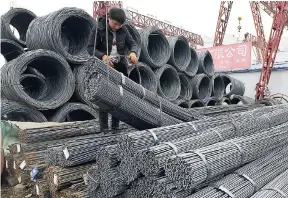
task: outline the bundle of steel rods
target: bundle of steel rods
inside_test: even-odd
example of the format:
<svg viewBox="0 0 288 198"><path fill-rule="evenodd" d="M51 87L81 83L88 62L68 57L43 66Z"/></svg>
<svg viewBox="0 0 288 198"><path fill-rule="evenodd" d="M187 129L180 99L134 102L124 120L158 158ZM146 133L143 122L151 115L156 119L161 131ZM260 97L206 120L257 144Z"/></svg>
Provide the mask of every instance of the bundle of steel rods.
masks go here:
<svg viewBox="0 0 288 198"><path fill-rule="evenodd" d="M262 197L269 198L280 198L284 197L284 198L288 196L288 169L286 169L286 170L272 181L265 186L252 196L251 198L264 198Z"/></svg>
<svg viewBox="0 0 288 198"><path fill-rule="evenodd" d="M46 198L51 196L49 186L47 182L46 183L46 179L40 179L38 180L37 180L35 185L36 195L42 198Z"/></svg>
<svg viewBox="0 0 288 198"><path fill-rule="evenodd" d="M287 144L288 140L288 123L284 123L284 124L271 128L264 132L245 137L238 138L223 142L218 143L175 156L169 159L165 166L165 172L169 179L173 181L178 187L185 189L192 189L201 183L208 180L213 177L244 164L252 161L278 147Z"/></svg>
<svg viewBox="0 0 288 198"><path fill-rule="evenodd" d="M256 160L246 165L230 174L219 180L215 182L210 183L207 187L188 197L191 198L223 198L228 196L235 197L247 198L251 196L265 185L272 180L278 175L284 171L288 168L288 161L287 148L280 147L275 150L267 155ZM268 197L266 196L259 196L262 197Z"/></svg>

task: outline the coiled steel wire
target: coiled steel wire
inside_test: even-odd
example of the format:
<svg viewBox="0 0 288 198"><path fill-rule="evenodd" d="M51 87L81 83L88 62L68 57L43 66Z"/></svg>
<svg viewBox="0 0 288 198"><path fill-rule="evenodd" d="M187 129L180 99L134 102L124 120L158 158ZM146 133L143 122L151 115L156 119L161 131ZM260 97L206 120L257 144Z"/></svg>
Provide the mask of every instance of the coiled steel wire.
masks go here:
<svg viewBox="0 0 288 198"><path fill-rule="evenodd" d="M95 119L99 119L99 111L90 107L87 105L80 103L66 103L57 110L57 111L50 120L53 122L65 122L82 121Z"/></svg>
<svg viewBox="0 0 288 198"><path fill-rule="evenodd" d="M45 116L43 114L32 107L13 101L5 100L1 100L1 120L21 121L26 122L47 122L47 120Z"/></svg>
<svg viewBox="0 0 288 198"><path fill-rule="evenodd" d="M125 90L122 86L116 85L110 82L104 75L95 72L91 73L84 85L86 89L85 94L88 100L100 106L114 117L138 129L144 129L151 128L159 126L165 126L173 124L181 123L181 121L173 117L168 115L152 105L147 103L142 99L140 99L133 94Z"/></svg>
<svg viewBox="0 0 288 198"><path fill-rule="evenodd" d="M197 112L189 112L186 110L184 110L171 102L163 98L158 96L158 94L152 92L144 88L140 85L127 78L119 72L108 66L98 59L92 59L86 63L83 75L82 74L83 78L89 77L93 73L99 73L105 75L109 81L122 86L124 90L126 90L131 93L139 99L143 99L146 103L151 104L155 107L162 109L162 111L178 119L185 121L190 121L195 119L201 117ZM80 82L84 82L86 80L81 80ZM82 87L86 86L82 83Z"/></svg>
<svg viewBox="0 0 288 198"><path fill-rule="evenodd" d="M2 39L0 40L1 46L1 53L4 57L6 61L7 62L8 62L16 58L21 54L25 52L24 51L23 47L14 41L12 40L6 39Z"/></svg>
<svg viewBox="0 0 288 198"><path fill-rule="evenodd" d="M204 107L204 104L202 100L200 100L194 99L196 100L191 100L188 102L188 106L189 108Z"/></svg>
<svg viewBox="0 0 288 198"><path fill-rule="evenodd" d="M230 99L231 100L231 104L251 104L255 103L255 100L251 98L246 96L242 96L233 94Z"/></svg>
<svg viewBox="0 0 288 198"><path fill-rule="evenodd" d="M70 99L74 91L75 85L75 80L72 72L68 64L65 59L54 52L48 50L44 50L40 49L27 52L21 55L17 58L5 64L1 69L1 91L4 96L8 99L25 103L42 110L49 109L54 109L60 106L66 102ZM20 82L21 76L25 73L29 72L29 67L39 72L42 77L45 78L49 90L46 95L38 99L39 98L33 98L27 94ZM37 86L37 84L33 86Z"/></svg>
<svg viewBox="0 0 288 198"><path fill-rule="evenodd" d="M189 105L187 101L185 100L179 99L173 102L175 103L175 104L183 108L189 108Z"/></svg>
<svg viewBox="0 0 288 198"><path fill-rule="evenodd" d="M269 183L253 195L251 198L264 198L262 197L269 198L284 198L288 196L288 169L286 169L286 170Z"/></svg>
<svg viewBox="0 0 288 198"><path fill-rule="evenodd" d="M140 61L141 61L147 64L152 68L156 69L161 67L165 64L166 64L169 59L171 51L168 40L166 38L162 30L155 26L151 26L153 27L149 27L138 30L141 37L141 50Z"/></svg>
<svg viewBox="0 0 288 198"><path fill-rule="evenodd" d="M203 73L210 77L214 75L214 64L212 56L208 50L203 51L199 52L198 51L199 67L197 72L198 74Z"/></svg>
<svg viewBox="0 0 288 198"><path fill-rule="evenodd" d="M222 74L222 78L224 82L225 88L224 96L229 97L234 94L237 95L243 96L245 92L245 87L244 83L239 80L236 79L228 75L224 74Z"/></svg>
<svg viewBox="0 0 288 198"><path fill-rule="evenodd" d="M233 116L232 121L234 125L230 123L222 125L202 131L200 134L196 135L192 134L179 139L169 141L169 143L165 142L159 144L159 145L151 147L139 153L139 157L137 160L139 161L140 171L147 176L151 176L159 174L167 161L171 157L178 154L187 152L187 151L196 149L230 139L240 136L249 135L256 133L262 130L267 129L272 126L274 126L274 123L281 124L287 122L288 118L284 118L282 117L288 115L288 113L281 111L281 107L279 107L280 111L276 111L277 109L263 109L262 111L256 110L248 112L241 113ZM268 124L264 124L268 121ZM263 126L260 129L259 126ZM272 112L274 110L277 112Z"/></svg>
<svg viewBox="0 0 288 198"><path fill-rule="evenodd" d="M188 66L185 71L185 74L190 77L193 77L197 73L199 65L199 61L197 53L193 48L190 48L191 58L190 62Z"/></svg>
<svg viewBox="0 0 288 198"><path fill-rule="evenodd" d="M223 198L229 196L245 198L251 197L253 194L277 176L288 168L288 163L287 148L281 147L272 152L267 155L256 160L248 164L228 175L218 181L210 183L207 187L186 198ZM260 197L268 197L263 195Z"/></svg>
<svg viewBox="0 0 288 198"><path fill-rule="evenodd" d="M213 75L211 79L212 83L212 95L210 96L214 96L217 100L221 100L223 98L225 90L225 87L224 82L221 75L220 74L216 74L214 75Z"/></svg>
<svg viewBox="0 0 288 198"><path fill-rule="evenodd" d="M126 58L122 58L120 62L116 64L114 64L114 69L115 69L120 72L124 74L124 75L128 77L135 82L139 84L141 84L141 78L139 70L137 69L135 65L131 65Z"/></svg>
<svg viewBox="0 0 288 198"><path fill-rule="evenodd" d="M134 40L137 45L137 48L136 53L138 58L140 57L141 51L141 37L138 31L131 22L126 22L122 27L126 28Z"/></svg>
<svg viewBox="0 0 288 198"><path fill-rule="evenodd" d="M164 66L154 71L157 79L158 94L162 97L168 100L175 100L179 97L181 90L180 79L176 70L171 65L165 64Z"/></svg>
<svg viewBox="0 0 288 198"><path fill-rule="evenodd" d="M26 44L27 34L28 27L32 21L36 18L36 15L32 12L26 9L22 8L13 8L8 11L8 12L1 16L1 39L9 39L13 40L18 43L25 48ZM14 30L11 29L10 26L14 27L18 32L19 36L19 38L15 37Z"/></svg>
<svg viewBox="0 0 288 198"><path fill-rule="evenodd" d="M287 123L271 128L264 132L245 137L236 138L228 141L218 143L198 149L182 154L180 154L170 159L165 166L165 172L169 179L173 181L178 187L185 189L192 189L201 183L208 180L213 177L244 164L252 161L280 146L287 144L288 140L288 123Z"/></svg>
<svg viewBox="0 0 288 198"><path fill-rule="evenodd" d="M192 98L192 90L193 92L192 87L190 81L190 79L183 73L179 73L180 82L181 86L180 97L179 95L178 99L189 100Z"/></svg>
<svg viewBox="0 0 288 198"><path fill-rule="evenodd" d="M57 52L66 58L69 62L77 64L82 63L88 60L90 56L87 50L88 42L92 29L95 24L95 20L85 11L81 9L72 7L66 7L42 17L38 17L32 21L28 28L27 35L27 45L29 49L46 49L51 50Z"/></svg>
<svg viewBox="0 0 288 198"><path fill-rule="evenodd" d="M187 68L191 60L191 54L188 42L184 36L172 36L167 38L171 51L170 57L168 61L168 65L169 64L176 68L177 71L181 71L184 72Z"/></svg>
<svg viewBox="0 0 288 198"><path fill-rule="evenodd" d="M231 103L231 102L230 98L224 97L220 100L219 101L219 105L230 105Z"/></svg>
<svg viewBox="0 0 288 198"><path fill-rule="evenodd" d="M218 102L217 98L213 97L208 98L206 101L205 99L204 106L215 106L219 103Z"/></svg>
<svg viewBox="0 0 288 198"><path fill-rule="evenodd" d="M152 92L156 93L157 91L157 80L155 75L153 71L149 66L144 63L140 62L139 61L136 65L135 69L138 70L139 70L141 82L140 84L146 89Z"/></svg>
<svg viewBox="0 0 288 198"><path fill-rule="evenodd" d="M211 81L207 75L205 74L198 74L194 76L191 81L192 91L193 94L192 99L197 99L206 100L211 96L212 90L212 85Z"/></svg>

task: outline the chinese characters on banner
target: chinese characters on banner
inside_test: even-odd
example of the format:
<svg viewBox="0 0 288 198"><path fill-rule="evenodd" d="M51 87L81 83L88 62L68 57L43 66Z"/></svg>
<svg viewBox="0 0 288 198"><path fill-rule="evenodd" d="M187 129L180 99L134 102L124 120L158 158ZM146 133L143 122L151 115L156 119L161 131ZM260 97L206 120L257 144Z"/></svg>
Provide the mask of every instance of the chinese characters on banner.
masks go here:
<svg viewBox="0 0 288 198"><path fill-rule="evenodd" d="M215 71L224 70L230 70L247 69L251 68L251 53L252 43L250 42L246 42L244 43L239 43L214 47L209 48L197 49L197 51L199 51L208 50L211 54L213 58L215 69Z"/></svg>

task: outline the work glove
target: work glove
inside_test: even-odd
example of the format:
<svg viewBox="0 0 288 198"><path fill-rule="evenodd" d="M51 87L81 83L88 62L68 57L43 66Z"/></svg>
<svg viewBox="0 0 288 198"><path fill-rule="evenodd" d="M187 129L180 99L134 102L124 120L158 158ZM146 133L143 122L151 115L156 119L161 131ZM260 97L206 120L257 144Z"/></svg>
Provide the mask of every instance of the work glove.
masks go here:
<svg viewBox="0 0 288 198"><path fill-rule="evenodd" d="M107 55L103 55L102 57L102 61L109 65L111 67L112 67L115 65L111 62L113 61L110 61L108 56Z"/></svg>
<svg viewBox="0 0 288 198"><path fill-rule="evenodd" d="M130 62L135 65L138 61L135 53L133 52L132 51L129 55Z"/></svg>

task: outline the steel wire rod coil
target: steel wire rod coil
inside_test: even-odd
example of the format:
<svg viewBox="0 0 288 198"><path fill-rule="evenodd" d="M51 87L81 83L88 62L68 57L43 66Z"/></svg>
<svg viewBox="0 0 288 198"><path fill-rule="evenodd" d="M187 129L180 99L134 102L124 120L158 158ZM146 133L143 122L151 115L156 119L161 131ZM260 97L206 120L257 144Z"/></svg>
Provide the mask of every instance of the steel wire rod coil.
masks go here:
<svg viewBox="0 0 288 198"><path fill-rule="evenodd" d="M90 59L85 65L86 70L83 76L90 76L90 74L96 72L106 76L108 80L118 85L122 86L124 90L126 90L134 95L139 99L143 99L147 103L152 105L157 108L162 108L162 111L178 119L185 121L191 121L201 117L197 112L190 112L181 108L169 101L161 97L156 93L150 91L144 88L140 85L134 82L130 79L125 77L124 75L119 72L108 66L98 59ZM82 83L82 87L86 86ZM84 80L79 81L84 82Z"/></svg>
<svg viewBox="0 0 288 198"><path fill-rule="evenodd" d="M192 77L197 74L198 69L199 65L199 61L197 52L192 48L190 48L191 58L191 60L188 66L185 71L185 74L190 77Z"/></svg>
<svg viewBox="0 0 288 198"><path fill-rule="evenodd" d="M228 196L246 198L251 197L255 192L260 190L266 184L271 181L278 175L284 171L288 168L288 163L287 148L280 147L271 153L252 162L244 166L230 174L219 180L215 182L212 182L205 188L188 197L189 198L223 198ZM264 197L268 197L262 194L261 198Z"/></svg>
<svg viewBox="0 0 288 198"><path fill-rule="evenodd" d="M218 101L217 98L213 97L208 98L206 101L205 99L204 106L217 106L218 105Z"/></svg>
<svg viewBox="0 0 288 198"><path fill-rule="evenodd" d="M140 57L141 51L141 37L138 31L131 22L127 22L122 26L125 28L126 28L134 40L137 45L137 48L136 53L138 58Z"/></svg>
<svg viewBox="0 0 288 198"><path fill-rule="evenodd" d="M221 75L219 74L214 74L211 79L212 83L212 95L210 96L214 96L217 100L221 100L223 97L224 96L225 88L224 82Z"/></svg>
<svg viewBox="0 0 288 198"><path fill-rule="evenodd" d="M32 12L26 9L22 8L13 8L8 11L8 12L1 16L1 39L9 39L13 40L18 43L25 48L26 44L27 34L28 27L32 21L32 20L36 18L36 15ZM14 33L15 29L18 31L19 37L19 38L16 37ZM11 26L15 28L14 30L13 30L9 27Z"/></svg>
<svg viewBox="0 0 288 198"><path fill-rule="evenodd" d="M192 87L190 81L190 79L183 73L179 73L180 82L181 86L180 97L179 95L178 99L190 100L192 97L192 90L193 92Z"/></svg>
<svg viewBox="0 0 288 198"><path fill-rule="evenodd" d="M197 74L203 73L210 77L214 75L214 64L212 56L208 50L203 51L199 52L198 53L199 65L197 73L199 73Z"/></svg>
<svg viewBox="0 0 288 198"><path fill-rule="evenodd" d="M60 54L68 60L69 62L77 64L82 63L88 60L90 56L87 50L88 42L92 29L95 24L94 19L85 11L81 9L72 7L66 7L42 17L39 17L33 20L30 25L27 32L27 45L29 49L46 49L58 52Z"/></svg>
<svg viewBox="0 0 288 198"><path fill-rule="evenodd" d="M171 65L165 64L164 66L154 71L157 79L158 94L162 97L168 100L175 100L179 97L181 89L180 80L180 79L176 70Z"/></svg>
<svg viewBox="0 0 288 198"><path fill-rule="evenodd" d="M286 170L269 183L266 185L252 196L250 197L253 198L264 198L262 197L269 198L284 198L288 197L288 169L286 169Z"/></svg>
<svg viewBox="0 0 288 198"><path fill-rule="evenodd" d="M114 65L114 69L118 70L117 71L122 73L133 81L139 84L141 84L141 79L140 72L136 67L136 65L131 65L125 57L124 59L120 59L122 60L118 63Z"/></svg>
<svg viewBox="0 0 288 198"><path fill-rule="evenodd" d="M188 42L184 36L172 36L167 38L167 40L168 40L171 52L170 57L168 61L168 65L169 64L176 68L177 71L181 71L184 72L187 68L191 60L191 53Z"/></svg>
<svg viewBox="0 0 288 198"><path fill-rule="evenodd" d="M191 108L204 107L204 104L202 100L196 99L194 100L192 100L188 101L188 107Z"/></svg>
<svg viewBox="0 0 288 198"><path fill-rule="evenodd" d="M188 109L189 107L189 105L187 101L186 100L178 99L175 101L173 102L180 107Z"/></svg>
<svg viewBox="0 0 288 198"><path fill-rule="evenodd" d="M169 179L173 181L178 187L185 189L192 189L203 182L208 180L213 177L244 164L252 161L280 146L287 144L288 140L288 124L287 122L283 124L272 128L264 132L245 137L236 138L228 141L218 143L175 156L175 157L169 159L165 166L165 172Z"/></svg>
<svg viewBox="0 0 288 198"><path fill-rule="evenodd" d="M161 67L165 64L166 64L169 59L171 50L170 49L169 43L162 30L155 26L151 26L153 27L149 27L139 30L138 30L141 37L141 51L140 60L150 66L151 68L156 69Z"/></svg>
<svg viewBox="0 0 288 198"><path fill-rule="evenodd" d="M66 103L58 109L56 113L52 116L51 121L54 122L65 122L82 121L95 119L99 119L99 111L87 105L80 103Z"/></svg>
<svg viewBox="0 0 288 198"><path fill-rule="evenodd" d="M233 94L230 98L231 102L231 104L251 104L255 103L255 100L251 98L246 96L242 96Z"/></svg>
<svg viewBox="0 0 288 198"><path fill-rule="evenodd" d="M224 97L220 100L219 101L219 105L231 105L231 101L230 98Z"/></svg>
<svg viewBox="0 0 288 198"><path fill-rule="evenodd" d="M2 39L0 40L1 46L1 53L7 62L8 62L18 57L20 54L24 53L24 48L16 42L12 40L6 39Z"/></svg>
<svg viewBox="0 0 288 198"><path fill-rule="evenodd" d="M212 90L212 85L211 81L207 75L203 74L198 74L194 76L191 81L192 91L193 94L192 99L197 99L206 100L211 96Z"/></svg>
<svg viewBox="0 0 288 198"><path fill-rule="evenodd" d="M229 97L234 94L237 95L243 96L245 92L245 87L244 83L239 80L236 79L228 75L224 74L222 74L222 78L224 82L225 88L224 96Z"/></svg>
<svg viewBox="0 0 288 198"><path fill-rule="evenodd" d="M141 81L141 83L140 84L146 89L152 92L156 93L157 91L157 80L155 75L153 71L149 66L144 63L140 62L139 61L136 65L135 69L138 70L139 70Z"/></svg>
<svg viewBox="0 0 288 198"><path fill-rule="evenodd" d="M90 75L86 81L85 79L85 89L86 87L85 95L87 98L89 100L100 106L106 111L116 118L126 123L139 130L143 129L152 128L159 126L165 126L173 124L181 123L181 121L173 117L168 115L152 105L147 103L142 99L140 99L133 94L127 91L121 86L115 84L108 81L107 77L101 74L96 72L88 74Z"/></svg>
<svg viewBox="0 0 288 198"><path fill-rule="evenodd" d="M21 121L30 122L47 122L47 120L45 116L43 114L32 107L16 102L7 100L1 100L1 120Z"/></svg>
<svg viewBox="0 0 288 198"><path fill-rule="evenodd" d="M1 69L1 91L4 96L8 99L25 103L42 110L50 109L54 109L60 106L69 100L73 94L75 87L75 79L73 74L68 64L65 59L54 52L40 49L27 52L21 55L17 58L5 64ZM32 68L32 70L36 70L42 78L44 78L49 88L49 90L45 96L38 98L32 98L23 88L23 84L21 84L20 80L23 73L31 73L28 68ZM37 89L37 84L35 85L30 85Z"/></svg>
<svg viewBox="0 0 288 198"><path fill-rule="evenodd" d="M282 117L286 115L283 111L271 113L270 109L263 109L262 111L254 110L254 115L250 112L246 112L238 114L233 116L232 120L234 124L226 124L222 125L202 131L200 134L196 135L193 134L184 136L183 138L172 140L168 142L159 143L159 145L151 147L146 150L143 150L139 152L137 160L139 162L140 171L147 176L159 175L168 159L175 155L187 152L187 151L197 149L206 146L210 145L240 136L245 135L249 135L260 131L274 125L274 123L278 124L282 124L288 121L288 118L284 119ZM262 124L268 121L266 120L269 119L269 124ZM255 121L256 117L259 120ZM260 130L259 126L262 126ZM251 114L254 116L249 115Z"/></svg>

